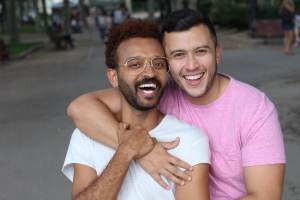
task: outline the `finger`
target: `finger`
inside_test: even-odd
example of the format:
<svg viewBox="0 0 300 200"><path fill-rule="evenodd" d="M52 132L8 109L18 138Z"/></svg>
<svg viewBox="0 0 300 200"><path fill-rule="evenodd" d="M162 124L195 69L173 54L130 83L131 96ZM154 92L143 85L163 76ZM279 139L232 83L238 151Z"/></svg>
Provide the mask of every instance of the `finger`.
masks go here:
<svg viewBox="0 0 300 200"><path fill-rule="evenodd" d="M164 188L168 190L169 188L170 190L170 186L164 181L163 181L162 177L158 174L153 174L152 176L156 182Z"/></svg>
<svg viewBox="0 0 300 200"><path fill-rule="evenodd" d="M125 130L129 128L129 124L122 122L119 123L123 130Z"/></svg>
<svg viewBox="0 0 300 200"><path fill-rule="evenodd" d="M180 141L180 138L178 137L176 137L176 139L172 141L168 142L160 142L160 143L165 149L170 150L168 149L172 149L176 147L177 147Z"/></svg>
<svg viewBox="0 0 300 200"><path fill-rule="evenodd" d="M163 169L162 171L161 169L161 175L165 176L167 178L175 183L179 185L184 185L185 183L186 182L182 180L172 174L167 170Z"/></svg>
<svg viewBox="0 0 300 200"><path fill-rule="evenodd" d="M182 171L173 165L169 165L166 169L167 170L174 176L175 176L179 179L186 182L189 181L191 181L191 177L185 172ZM176 184L178 184L177 182Z"/></svg>
<svg viewBox="0 0 300 200"><path fill-rule="evenodd" d="M174 166L179 167L180 167L187 170L192 171L192 166L189 164L175 157L170 155L168 161L174 165Z"/></svg>

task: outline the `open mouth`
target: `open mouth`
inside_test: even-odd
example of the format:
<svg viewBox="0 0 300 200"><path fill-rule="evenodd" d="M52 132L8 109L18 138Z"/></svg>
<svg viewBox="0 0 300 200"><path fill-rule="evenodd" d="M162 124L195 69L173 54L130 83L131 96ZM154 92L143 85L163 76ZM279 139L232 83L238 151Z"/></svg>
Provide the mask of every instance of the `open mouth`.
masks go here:
<svg viewBox="0 0 300 200"><path fill-rule="evenodd" d="M150 94L154 93L155 91L158 87L155 83L143 83L145 84L138 85L138 89L142 91L143 93Z"/></svg>
<svg viewBox="0 0 300 200"><path fill-rule="evenodd" d="M192 75L184 75L183 78L188 81L192 81L199 80L204 76L204 72L201 73Z"/></svg>

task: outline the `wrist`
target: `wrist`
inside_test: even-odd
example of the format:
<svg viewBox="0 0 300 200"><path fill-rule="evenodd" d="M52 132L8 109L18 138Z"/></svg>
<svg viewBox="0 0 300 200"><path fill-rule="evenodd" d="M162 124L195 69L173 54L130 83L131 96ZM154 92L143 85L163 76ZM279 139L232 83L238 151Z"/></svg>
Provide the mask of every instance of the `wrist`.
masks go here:
<svg viewBox="0 0 300 200"><path fill-rule="evenodd" d="M153 151L153 150L158 142L156 138L152 137L154 138L150 137L151 145L152 146L148 148L145 152L141 153L140 153L133 159L137 160L146 156Z"/></svg>
<svg viewBox="0 0 300 200"><path fill-rule="evenodd" d="M134 159L134 157L138 155L138 152L136 152L132 150L125 145L120 144L117 150L117 154L121 156L124 160L130 161Z"/></svg>

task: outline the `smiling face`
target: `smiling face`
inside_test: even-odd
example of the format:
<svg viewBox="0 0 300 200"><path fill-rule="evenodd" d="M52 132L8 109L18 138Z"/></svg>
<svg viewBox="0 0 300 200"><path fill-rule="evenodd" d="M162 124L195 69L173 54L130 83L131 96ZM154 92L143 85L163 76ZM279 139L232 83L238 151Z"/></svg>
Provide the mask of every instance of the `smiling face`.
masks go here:
<svg viewBox="0 0 300 200"><path fill-rule="evenodd" d="M192 98L201 98L208 95L214 84L221 52L219 48L215 44L207 27L203 25L197 25L185 31L164 33L164 42L166 54L169 60L170 68L170 72L173 78L182 89Z"/></svg>
<svg viewBox="0 0 300 200"><path fill-rule="evenodd" d="M150 62L151 59L165 56L161 44L157 40L149 38L133 38L125 41L120 44L117 50L117 58L119 67L115 70L110 68L109 71L108 76L113 86L118 86L120 91L123 95L127 102L133 107L138 110L148 110L156 107L166 83L167 79L167 69L162 68L158 68L154 69L151 65L157 63ZM141 62L130 62L136 58L145 58L145 65L142 70L135 65Z"/></svg>

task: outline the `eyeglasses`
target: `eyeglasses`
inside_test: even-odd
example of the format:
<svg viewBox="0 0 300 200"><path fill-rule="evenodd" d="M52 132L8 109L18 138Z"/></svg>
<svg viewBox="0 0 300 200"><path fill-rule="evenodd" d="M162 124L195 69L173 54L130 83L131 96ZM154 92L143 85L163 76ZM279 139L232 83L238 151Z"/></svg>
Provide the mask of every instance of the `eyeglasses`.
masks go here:
<svg viewBox="0 0 300 200"><path fill-rule="evenodd" d="M130 70L140 73L146 68L147 64L147 61L150 65L150 67L156 71L164 71L168 72L169 68L168 66L168 62L167 58L163 57L154 57L150 58L144 57L131 57L125 61L124 66Z"/></svg>

